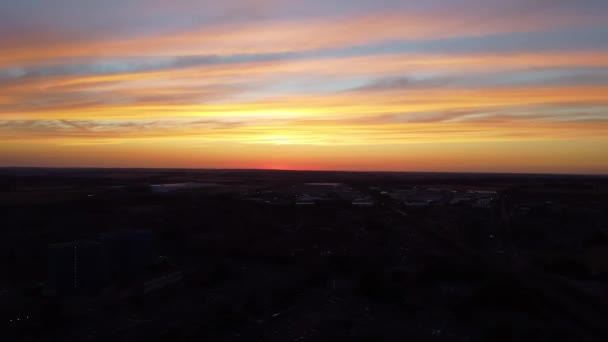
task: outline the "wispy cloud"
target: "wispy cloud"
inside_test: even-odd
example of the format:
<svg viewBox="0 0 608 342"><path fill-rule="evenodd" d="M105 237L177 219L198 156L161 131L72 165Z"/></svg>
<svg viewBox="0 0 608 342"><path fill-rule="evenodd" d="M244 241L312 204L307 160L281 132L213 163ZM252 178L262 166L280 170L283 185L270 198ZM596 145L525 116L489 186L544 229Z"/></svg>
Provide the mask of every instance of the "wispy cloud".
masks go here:
<svg viewBox="0 0 608 342"><path fill-rule="evenodd" d="M269 20L215 25L167 34L139 35L124 38L120 36L94 41L80 40L69 34L62 43L61 37L42 35L39 40L30 41L26 39L5 41L1 46L5 52L0 58L0 62L6 65L50 59L95 56L104 57L153 55L157 56L178 55L220 55L282 53L364 45L389 41L400 41L488 35L503 33L539 31L603 23L604 17L597 13L564 13L556 11L545 12L542 22L535 13L521 13L516 16L498 16L490 20L480 20L480 13L468 10L456 11L433 11L381 12L362 15L282 20Z"/></svg>

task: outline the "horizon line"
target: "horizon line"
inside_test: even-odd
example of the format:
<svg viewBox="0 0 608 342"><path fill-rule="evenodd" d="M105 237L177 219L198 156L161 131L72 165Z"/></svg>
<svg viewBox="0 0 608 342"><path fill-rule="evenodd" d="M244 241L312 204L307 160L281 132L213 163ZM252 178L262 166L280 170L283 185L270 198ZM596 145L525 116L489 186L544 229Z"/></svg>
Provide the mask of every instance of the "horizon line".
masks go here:
<svg viewBox="0 0 608 342"><path fill-rule="evenodd" d="M190 170L195 171L253 171L296 172L339 173L375 173L398 174L466 174L495 175L509 175L532 176L585 176L608 177L608 173L567 173L519 172L509 172L487 171L483 172L467 171L401 171L379 170L371 170L367 171L361 170L321 170L299 169L282 169L260 168L204 168L172 167L114 167L92 166L0 166L0 170L7 169L41 169L64 170L76 169L87 170L177 170L186 171Z"/></svg>

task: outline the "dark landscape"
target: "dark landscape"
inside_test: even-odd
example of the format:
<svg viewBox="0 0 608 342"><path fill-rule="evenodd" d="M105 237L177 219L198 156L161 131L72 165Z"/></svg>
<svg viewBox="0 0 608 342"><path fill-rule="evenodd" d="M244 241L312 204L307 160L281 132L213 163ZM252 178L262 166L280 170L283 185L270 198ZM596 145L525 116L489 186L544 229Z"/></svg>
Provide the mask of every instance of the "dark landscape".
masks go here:
<svg viewBox="0 0 608 342"><path fill-rule="evenodd" d="M90 169L0 168L0 246L3 275L0 279L0 331L3 341L475 341L607 341L608 329L608 176L442 173L324 172L252 170Z"/></svg>

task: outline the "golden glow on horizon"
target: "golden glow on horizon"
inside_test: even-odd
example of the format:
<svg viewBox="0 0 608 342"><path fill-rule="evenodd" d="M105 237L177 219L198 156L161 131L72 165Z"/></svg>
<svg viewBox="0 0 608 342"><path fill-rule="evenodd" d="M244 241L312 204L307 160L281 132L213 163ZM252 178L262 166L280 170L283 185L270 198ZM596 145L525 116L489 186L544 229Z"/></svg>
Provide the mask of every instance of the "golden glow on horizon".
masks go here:
<svg viewBox="0 0 608 342"><path fill-rule="evenodd" d="M592 104L607 105L608 86L583 86L579 87L531 87L471 89L402 89L378 91L356 91L344 93L284 96L255 102L244 102L197 104L188 104L163 102L111 104L81 104L72 109L68 107L31 109L27 113L7 110L2 118L15 120L24 119L79 119L83 110L87 112L86 119L154 119L170 117L210 117L221 115L228 117L278 118L309 117L331 115L343 115L347 120L349 115L381 114L386 113L410 113L440 111L470 110L499 107L553 104L573 105L578 104ZM115 97L138 96L127 90L107 95ZM5 103L16 102L5 95L4 99ZM160 95L153 91L151 95Z"/></svg>

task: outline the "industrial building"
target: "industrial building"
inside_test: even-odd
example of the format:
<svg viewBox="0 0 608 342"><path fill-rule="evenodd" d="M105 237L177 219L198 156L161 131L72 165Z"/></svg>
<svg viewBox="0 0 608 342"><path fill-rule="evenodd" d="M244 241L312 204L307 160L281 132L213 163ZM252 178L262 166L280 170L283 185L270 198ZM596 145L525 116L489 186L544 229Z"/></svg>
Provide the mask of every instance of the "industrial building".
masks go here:
<svg viewBox="0 0 608 342"><path fill-rule="evenodd" d="M128 281L145 272L146 268L154 262L155 252L153 233L146 231L122 231L100 234L97 241L87 241L83 240L49 245L48 270L48 288L53 294L62 295L91 294L99 291L109 284L124 281Z"/></svg>
<svg viewBox="0 0 608 342"><path fill-rule="evenodd" d="M104 287L107 281L105 269L107 264L101 242L81 240L72 242L49 245L48 271L49 289L53 292L59 295L84 294L94 292Z"/></svg>

